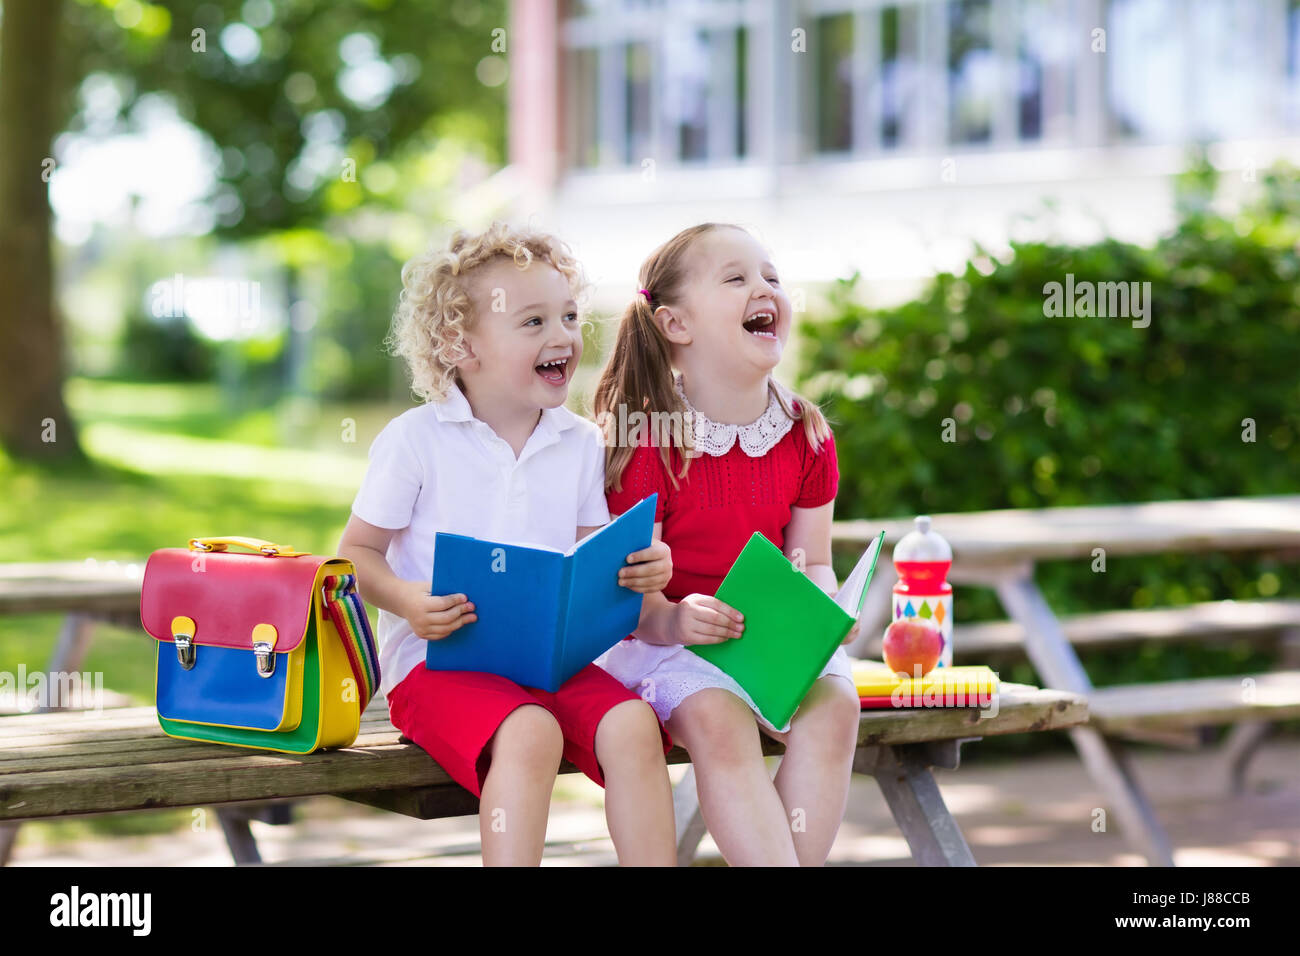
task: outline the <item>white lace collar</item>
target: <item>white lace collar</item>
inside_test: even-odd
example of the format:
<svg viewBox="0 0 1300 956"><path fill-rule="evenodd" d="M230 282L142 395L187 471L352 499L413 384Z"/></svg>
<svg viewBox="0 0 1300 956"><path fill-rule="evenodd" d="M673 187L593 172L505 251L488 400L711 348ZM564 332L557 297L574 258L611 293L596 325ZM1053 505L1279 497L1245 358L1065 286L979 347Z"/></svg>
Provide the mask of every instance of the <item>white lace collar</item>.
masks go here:
<svg viewBox="0 0 1300 956"><path fill-rule="evenodd" d="M726 454L738 441L743 452L750 457L760 457L767 454L790 430L794 422L783 409L775 394L769 391L769 403L763 414L753 422L742 425L717 423L710 420L692 406L684 393L680 372L674 382L677 393L690 415L695 450L717 457Z"/></svg>

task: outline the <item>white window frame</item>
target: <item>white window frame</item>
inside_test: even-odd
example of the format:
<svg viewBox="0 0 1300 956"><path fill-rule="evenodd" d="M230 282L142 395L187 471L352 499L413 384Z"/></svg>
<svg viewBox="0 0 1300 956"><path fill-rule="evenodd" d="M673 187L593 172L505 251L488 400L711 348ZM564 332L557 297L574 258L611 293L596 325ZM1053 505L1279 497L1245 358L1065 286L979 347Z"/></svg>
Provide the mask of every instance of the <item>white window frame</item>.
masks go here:
<svg viewBox="0 0 1300 956"><path fill-rule="evenodd" d="M713 83L725 78L709 102L707 159L682 160L677 157L677 129L663 109L665 79L661 61L665 7L612 6L561 23L561 56L581 47L597 50L596 137L600 162L595 166L564 165L561 189L581 189L586 200L628 200L630 184L643 180L640 157L624 162L624 44L645 41L652 51L650 156L657 168L655 187L636 190L635 198L690 200L763 197L815 183L820 187L892 188L919 177L907 168L922 159L963 156L963 181L1011 181L1044 164L1072 176L1087 168L1089 151L1102 146L1118 155L1134 148L1158 147L1162 169L1176 152L1168 144L1114 136L1106 55L1090 52L1092 28L1109 29L1109 0L1053 0L1078 42L1066 71L1046 71L1042 84L1042 130L1036 139L1021 137L1018 96L1018 0L991 0L994 48L1001 60L991 139L982 143L954 143L949 138L947 0L697 0L680 7L693 29L726 30L720 56L711 64ZM802 26L811 36L815 18L841 13L853 15L855 68L852 77L851 146L847 152L820 152L817 147L814 65L790 55L791 30ZM923 66L921 97L928 108L907 115L895 147L881 144L878 87L881 59L880 10L887 7L916 9L917 53ZM1300 97L1286 86L1287 0L1250 0L1267 5L1270 30L1260 69L1277 78L1269 109L1278 135L1286 135L1289 98ZM735 157L735 30L747 27L746 156ZM577 158L571 125L566 123L567 156Z"/></svg>
<svg viewBox="0 0 1300 956"><path fill-rule="evenodd" d="M755 148L770 139L760 127L765 97L756 94L758 39L769 18L771 0L719 0L715 3L696 1L671 10L674 16L688 16L689 29L713 32L721 54L709 62L710 84L716 94L709 97L706 131L708 153L703 160L680 159L677 154L677 129L663 109L665 75L662 66L662 49L668 32L663 21L667 10L634 6L612 8L565 20L561 26L561 53L566 63L574 50L584 48L595 50L599 64L595 131L599 157L596 167L570 166L566 173L575 174L597 170L609 172L639 169L643 159L653 159L659 168L700 166L743 165L757 161ZM625 46L630 43L649 44L653 66L650 81L651 154L624 161L621 156L626 127L625 90ZM735 156L737 107L735 67L736 49L735 32L742 27L749 29L746 109L747 157ZM576 156L578 143L569 153Z"/></svg>

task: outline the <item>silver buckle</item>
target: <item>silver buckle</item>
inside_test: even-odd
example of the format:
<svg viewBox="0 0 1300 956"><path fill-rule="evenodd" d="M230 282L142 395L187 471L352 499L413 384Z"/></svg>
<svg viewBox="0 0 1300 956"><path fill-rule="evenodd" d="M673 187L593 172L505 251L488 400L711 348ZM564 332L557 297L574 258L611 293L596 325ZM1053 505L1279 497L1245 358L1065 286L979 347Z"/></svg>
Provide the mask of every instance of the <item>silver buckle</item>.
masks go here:
<svg viewBox="0 0 1300 956"><path fill-rule="evenodd" d="M275 655L269 642L261 641L254 641L253 646L256 657L258 675L267 679L273 675L275 667Z"/></svg>
<svg viewBox="0 0 1300 956"><path fill-rule="evenodd" d="M183 669L189 670L194 667L196 659L196 648L192 642L192 636L182 633L176 633L174 639L179 663Z"/></svg>

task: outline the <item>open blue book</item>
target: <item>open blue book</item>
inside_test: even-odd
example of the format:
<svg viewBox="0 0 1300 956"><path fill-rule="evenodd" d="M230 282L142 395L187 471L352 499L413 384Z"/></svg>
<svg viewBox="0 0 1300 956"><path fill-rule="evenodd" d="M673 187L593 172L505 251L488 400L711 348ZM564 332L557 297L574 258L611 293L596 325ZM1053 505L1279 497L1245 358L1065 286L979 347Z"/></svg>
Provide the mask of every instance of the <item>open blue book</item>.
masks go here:
<svg viewBox="0 0 1300 956"><path fill-rule="evenodd" d="M475 606L476 619L442 640L428 642L426 666L436 670L487 672L503 676L519 684L551 692L637 628L643 595L618 584L618 574L628 555L652 544L657 495L653 494L566 551L492 541L442 532L436 533L432 595L464 593Z"/></svg>

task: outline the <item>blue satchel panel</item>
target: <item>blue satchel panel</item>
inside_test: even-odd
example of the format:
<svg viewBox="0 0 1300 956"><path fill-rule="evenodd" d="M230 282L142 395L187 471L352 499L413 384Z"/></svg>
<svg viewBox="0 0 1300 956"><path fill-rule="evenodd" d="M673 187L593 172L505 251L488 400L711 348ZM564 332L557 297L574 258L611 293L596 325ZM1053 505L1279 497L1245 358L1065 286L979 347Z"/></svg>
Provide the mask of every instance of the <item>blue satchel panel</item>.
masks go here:
<svg viewBox="0 0 1300 956"><path fill-rule="evenodd" d="M156 704L159 715L168 719L219 726L271 731L296 729L301 719L301 696L297 694L293 713L286 713L287 691L294 664L301 672L303 657L300 653L276 654L276 665L272 676L263 677L258 674L255 656L251 649L244 649L197 645L194 665L189 671L181 667L174 644L158 642Z"/></svg>

